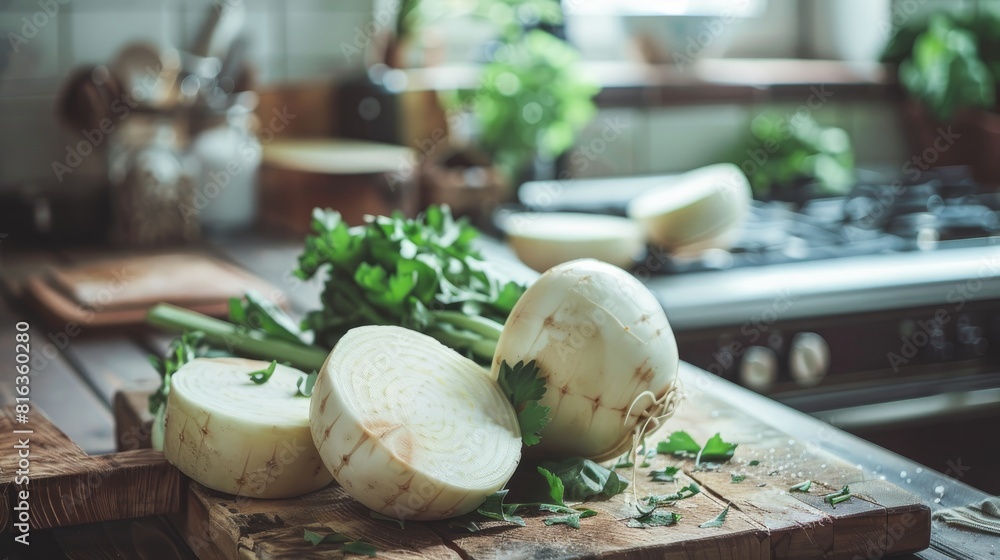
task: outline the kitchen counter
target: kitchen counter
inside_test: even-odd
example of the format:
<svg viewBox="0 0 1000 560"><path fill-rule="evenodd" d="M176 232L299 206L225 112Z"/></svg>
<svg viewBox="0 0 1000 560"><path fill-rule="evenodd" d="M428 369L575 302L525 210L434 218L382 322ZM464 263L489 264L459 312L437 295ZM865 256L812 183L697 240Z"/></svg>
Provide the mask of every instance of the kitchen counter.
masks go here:
<svg viewBox="0 0 1000 560"><path fill-rule="evenodd" d="M45 367L32 386L32 402L47 413L62 430L89 453L110 452L116 445L111 411L114 394L121 389L149 389L155 386L157 376L145 360L148 352L162 352L171 337L140 328L114 333L70 335L42 323L20 300L17 289L18 279L52 264L79 262L108 254L97 250L15 251L11 243L5 243L0 260L4 298L0 300L0 334L5 340L1 367L0 406L12 403L12 341L16 322L26 320L32 324L33 351L45 358ZM767 426L778 426L800 443L830 452L858 466L858 480L882 478L920 497L932 510L977 502L987 497L983 492L844 432L811 417L693 367L685 366L682 373L689 402L697 403L700 394L707 393L725 405L720 412L727 406ZM138 557L142 550L173 551L172 558L194 557L161 518L32 532L32 551L46 558L77 558L84 549L92 554L95 546L130 557ZM300 314L317 305L320 283L300 281L290 275L300 243L248 235L206 244L204 250L240 264L281 288L288 296L293 312ZM958 557L984 559L1000 556L1000 539L954 529L935 522L932 534L932 548L915 556L927 559ZM484 250L491 258L510 259L509 254L501 245L487 241ZM520 267L503 267L525 280L534 275Z"/></svg>

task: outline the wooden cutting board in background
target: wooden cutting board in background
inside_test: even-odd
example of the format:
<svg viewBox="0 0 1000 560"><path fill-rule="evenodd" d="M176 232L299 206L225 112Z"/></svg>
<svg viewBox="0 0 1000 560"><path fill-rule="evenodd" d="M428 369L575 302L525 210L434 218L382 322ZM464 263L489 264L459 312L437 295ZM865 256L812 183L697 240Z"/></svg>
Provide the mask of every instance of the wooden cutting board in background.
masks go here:
<svg viewBox="0 0 1000 560"><path fill-rule="evenodd" d="M245 270L202 253L168 253L152 255L139 255L77 264L30 276L24 281L24 292L35 307L56 324L63 325L69 321L92 327L138 324L144 322L147 311L156 303L165 302L215 316L227 315L229 298L242 296L245 291L255 290L283 307L286 303L283 294L275 287Z"/></svg>
<svg viewBox="0 0 1000 560"><path fill-rule="evenodd" d="M281 500L239 499L190 483L185 512L174 519L178 530L201 559L339 558L336 547L310 546L303 538L304 529L341 532L373 543L383 558L554 558L783 559L834 559L873 558L922 550L930 543L930 509L917 498L882 480L861 480L859 470L837 458L792 440L777 427L764 425L706 393L687 403L668 424L668 429L684 429L701 443L717 432L740 445L733 460L716 471L696 471L692 462L659 455L653 461L651 469L673 464L683 468L675 483L651 483L647 474L650 468L638 469L638 496L669 494L693 480L703 492L668 508L684 516L675 526L644 529L629 528L624 521L635 509L624 502L631 491L607 501L587 504L600 514L582 521L580 529L544 525L542 516L526 514L527 528L490 522L480 534L457 533L443 523L407 523L405 528L371 518L368 511L335 485L300 498ZM142 411L126 410L146 402L138 395L123 395L115 401L118 422L139 421ZM839 489L847 483L856 497L833 508L818 496ZM702 529L697 526L715 517L728 504L733 504L723 527ZM787 488L808 478L814 482L810 494L789 493ZM745 474L743 482L732 483L731 474ZM650 441L662 439L668 432L661 432ZM118 426L123 431L140 427Z"/></svg>

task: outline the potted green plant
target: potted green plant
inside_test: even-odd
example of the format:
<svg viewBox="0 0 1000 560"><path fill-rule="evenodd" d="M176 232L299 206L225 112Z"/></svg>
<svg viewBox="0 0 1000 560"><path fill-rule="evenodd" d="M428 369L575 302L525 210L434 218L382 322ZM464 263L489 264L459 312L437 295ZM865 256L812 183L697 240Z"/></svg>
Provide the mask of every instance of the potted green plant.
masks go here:
<svg viewBox="0 0 1000 560"><path fill-rule="evenodd" d="M898 78L908 95L904 110L915 154L920 156L925 164L943 165L966 164L974 166L978 179L1000 184L1000 116L998 112L997 83L1000 78L1000 16L990 10L976 9L962 12L938 12L921 19L914 19L900 29L887 44L882 57L882 61L896 66ZM948 136L945 143L938 141L943 136Z"/></svg>

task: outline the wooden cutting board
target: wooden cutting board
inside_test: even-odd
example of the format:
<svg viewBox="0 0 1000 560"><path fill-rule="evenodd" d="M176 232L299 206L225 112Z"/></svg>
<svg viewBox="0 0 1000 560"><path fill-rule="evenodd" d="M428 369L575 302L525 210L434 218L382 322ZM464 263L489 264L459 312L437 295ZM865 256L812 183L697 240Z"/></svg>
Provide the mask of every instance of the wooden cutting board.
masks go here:
<svg viewBox="0 0 1000 560"><path fill-rule="evenodd" d="M761 424L748 415L712 398L710 390L702 390L687 402L654 441L662 440L673 429L684 429L701 443L719 431L726 440L740 443L733 460L716 471L695 471L693 461L657 455L650 468L639 469L637 495L668 494L693 481L703 492L670 508L684 516L675 526L644 529L628 528L625 520L634 510L624 493L609 501L587 504L600 515L583 520L580 529L544 525L542 515L525 515L527 528L489 521L480 534L457 533L444 523L407 523L404 530L392 523L371 519L368 511L335 485L300 498L281 500L240 499L190 483L185 511L173 520L193 551L203 559L341 558L335 547L310 545L302 539L304 529L339 532L373 543L384 558L581 558L756 559L834 559L873 558L922 550L930 543L930 509L917 498L882 480L862 480L860 470L804 442L793 441L778 427ZM682 467L676 483L651 483L647 471L669 465ZM833 508L818 496L839 489L847 483L856 497ZM702 529L697 526L715 517L728 504L733 504L723 527ZM810 494L789 493L787 488L806 479L814 481ZM140 419L142 414L117 409L116 419ZM144 399L123 397L115 401L119 409ZM732 483L731 474L746 475L741 483Z"/></svg>

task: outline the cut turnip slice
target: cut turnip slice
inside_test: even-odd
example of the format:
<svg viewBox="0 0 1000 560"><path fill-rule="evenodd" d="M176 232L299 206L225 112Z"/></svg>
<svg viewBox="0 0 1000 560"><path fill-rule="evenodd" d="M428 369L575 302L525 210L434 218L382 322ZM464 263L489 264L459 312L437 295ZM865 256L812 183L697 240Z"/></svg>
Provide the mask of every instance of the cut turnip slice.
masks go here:
<svg viewBox="0 0 1000 560"><path fill-rule="evenodd" d="M647 430L655 428L672 413L679 398L676 382L678 355L676 343L665 313L653 294L637 279L620 268L593 259L582 259L555 266L540 277L521 297L509 316L499 339L492 371L494 379L498 376L501 362L513 363L535 360L548 388L540 404L551 407L549 424L542 430L540 444L529 449L548 455L581 456L598 460L610 459L629 449Z"/></svg>
<svg viewBox="0 0 1000 560"><path fill-rule="evenodd" d="M495 381L480 366L422 333L395 326L368 326L352 329L338 342L318 376L313 392L310 414L313 440L334 477L350 495L374 511L400 519L433 520L467 514L507 483L520 459L521 440L516 414Z"/></svg>
<svg viewBox="0 0 1000 560"><path fill-rule="evenodd" d="M296 381L306 374L278 364L267 383L255 384L250 378L249 373L267 368L270 363L238 358L198 358L186 364L173 375L166 411L163 449L166 459L192 479L210 488L232 494L260 498L281 498L301 495L326 486L332 479L322 463L311 438L309 427L309 399L297 395Z"/></svg>

